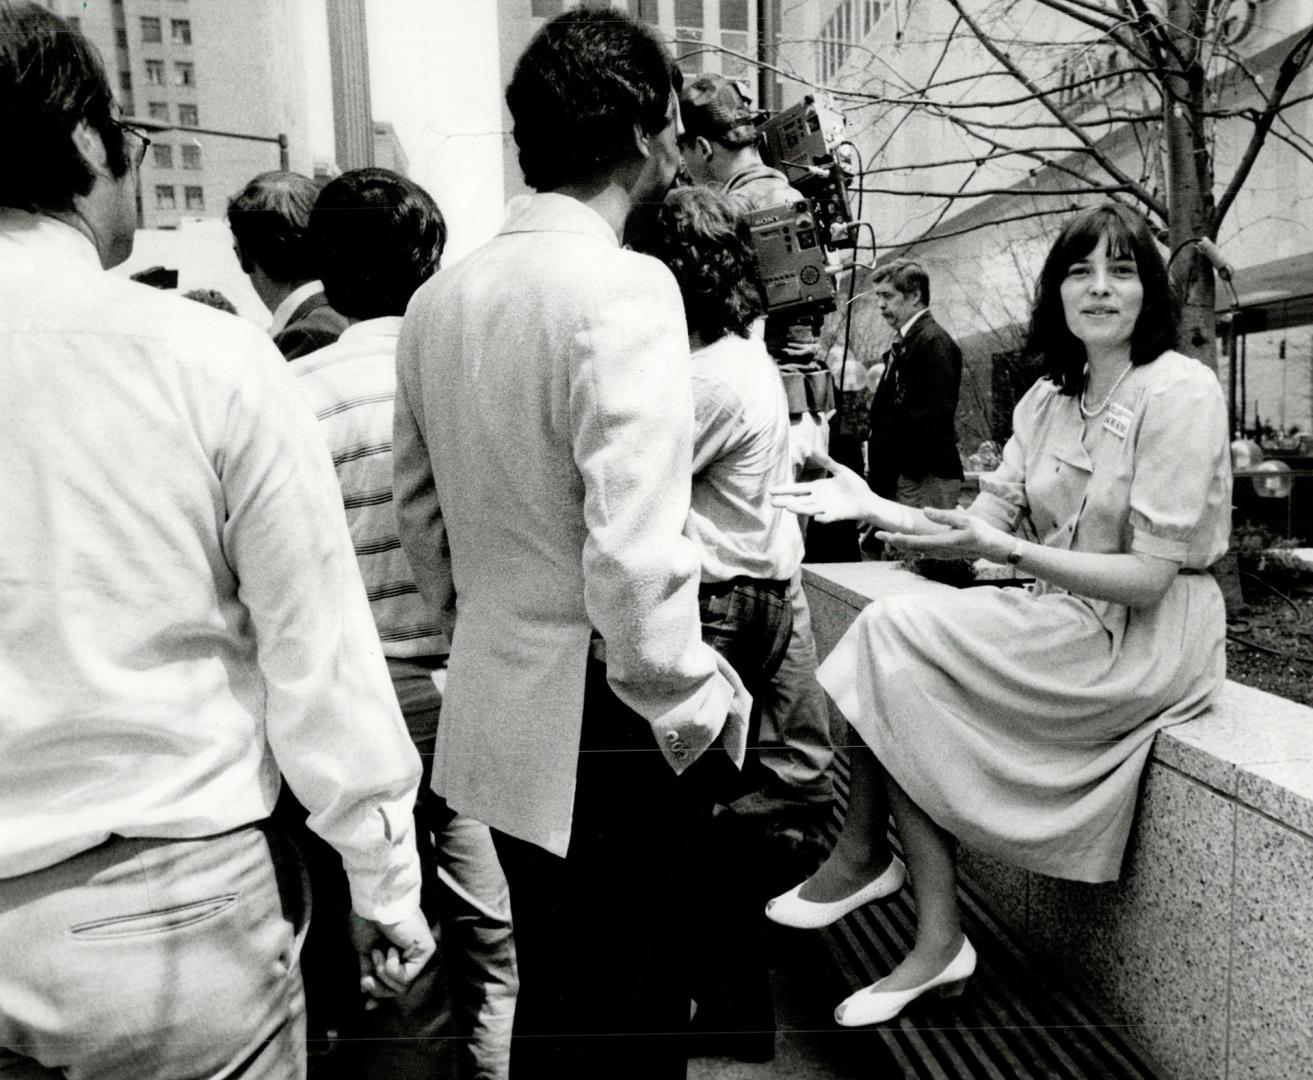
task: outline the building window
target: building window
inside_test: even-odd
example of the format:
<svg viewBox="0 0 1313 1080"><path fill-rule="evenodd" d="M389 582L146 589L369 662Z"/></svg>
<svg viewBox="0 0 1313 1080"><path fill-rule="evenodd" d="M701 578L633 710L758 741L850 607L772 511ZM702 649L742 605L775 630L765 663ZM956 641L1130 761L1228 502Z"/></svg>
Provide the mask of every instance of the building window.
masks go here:
<svg viewBox="0 0 1313 1080"><path fill-rule="evenodd" d="M178 104L178 121L180 126L185 127L199 127L198 106L190 104Z"/></svg>
<svg viewBox="0 0 1313 1080"><path fill-rule="evenodd" d="M172 147L167 144L162 144L158 142L154 142L151 147L153 158L153 164L158 168L173 168L173 162Z"/></svg>
<svg viewBox="0 0 1313 1080"><path fill-rule="evenodd" d="M141 38L144 43L153 44L162 42L162 23L160 18L151 16L144 16L140 18L141 28Z"/></svg>
<svg viewBox="0 0 1313 1080"><path fill-rule="evenodd" d="M530 0L530 13L532 17L546 19L561 13L563 9L562 0Z"/></svg>
<svg viewBox="0 0 1313 1080"><path fill-rule="evenodd" d="M191 28L190 21L185 19L173 19L171 22L171 36L174 44L185 45L192 45Z"/></svg>
<svg viewBox="0 0 1313 1080"><path fill-rule="evenodd" d="M174 85L182 87L191 87L196 85L194 69L194 64L187 62L175 62L174 67L175 71L174 78Z"/></svg>
<svg viewBox="0 0 1313 1080"><path fill-rule="evenodd" d="M130 71L119 71L119 83L121 91L131 91L132 87L132 79ZM148 82L149 80L149 69L148 71Z"/></svg>
<svg viewBox="0 0 1313 1080"><path fill-rule="evenodd" d="M724 30L747 32L748 28L748 0L720 0L720 26Z"/></svg>
<svg viewBox="0 0 1313 1080"><path fill-rule="evenodd" d="M165 81L165 73L164 62L160 60L145 60L145 66L146 80L149 85L158 86L164 85Z"/></svg>
<svg viewBox="0 0 1313 1080"><path fill-rule="evenodd" d="M155 185L155 200L156 208L162 210L172 210L176 209L176 199L175 188L171 185Z"/></svg>
<svg viewBox="0 0 1313 1080"><path fill-rule="evenodd" d="M727 32L722 32L721 37L722 47L739 55L731 55L727 53L722 55L722 71L725 76L735 78L748 73L751 67L749 62L740 57L748 55L748 37L747 33Z"/></svg>
<svg viewBox="0 0 1313 1080"><path fill-rule="evenodd" d="M163 102L152 101L148 103L148 115L150 119L167 122L170 118L169 105Z"/></svg>
<svg viewBox="0 0 1313 1080"><path fill-rule="evenodd" d="M185 205L187 210L196 211L203 211L205 208L203 190L202 186L185 186Z"/></svg>
<svg viewBox="0 0 1313 1080"><path fill-rule="evenodd" d="M701 28L704 24L704 5L703 0L676 0L675 13L675 21L677 26L684 27L696 27Z"/></svg>
<svg viewBox="0 0 1313 1080"><path fill-rule="evenodd" d="M128 35L125 28L116 28L115 34L116 46L120 49L125 50L129 47Z"/></svg>
<svg viewBox="0 0 1313 1080"><path fill-rule="evenodd" d="M201 168L201 148L197 145L191 144L181 146L182 165L183 169L198 170Z"/></svg>
<svg viewBox="0 0 1313 1080"><path fill-rule="evenodd" d="M700 75L704 69L704 55L702 44L703 32L701 28L678 26L676 30L676 39L675 47L677 64L686 75Z"/></svg>
<svg viewBox="0 0 1313 1080"><path fill-rule="evenodd" d="M628 10L631 17L654 25L658 23L659 19L656 0L628 0Z"/></svg>

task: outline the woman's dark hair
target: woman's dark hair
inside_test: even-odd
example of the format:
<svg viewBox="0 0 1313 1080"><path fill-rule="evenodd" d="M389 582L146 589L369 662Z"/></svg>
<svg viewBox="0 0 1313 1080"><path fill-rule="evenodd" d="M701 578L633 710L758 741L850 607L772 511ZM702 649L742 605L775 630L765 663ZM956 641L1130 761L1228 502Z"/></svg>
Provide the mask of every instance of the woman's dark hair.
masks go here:
<svg viewBox="0 0 1313 1080"><path fill-rule="evenodd" d="M320 274L307 230L310 214L321 189L316 181L295 172L274 170L258 174L247 183L243 190L229 200L227 215L243 271L249 274L258 266L271 280L286 284L299 283L319 278Z"/></svg>
<svg viewBox="0 0 1313 1080"><path fill-rule="evenodd" d="M1066 223L1045 260L1039 280L1027 344L1028 351L1040 360L1041 374L1057 384L1064 395L1078 395L1083 387L1086 355L1083 343L1073 335L1067 325L1060 290L1071 265L1087 257L1106 236L1109 257L1134 259L1143 290L1142 308L1131 335L1131 364L1138 365L1150 362L1176 343L1177 309L1166 268L1148 223L1141 214L1119 203L1109 202L1080 211Z"/></svg>
<svg viewBox="0 0 1313 1080"><path fill-rule="evenodd" d="M437 271L448 234L445 220L433 198L413 181L390 170L370 167L349 171L329 182L321 191L310 215L308 231L327 300L333 308L350 319L364 319L403 314L413 293Z"/></svg>
<svg viewBox="0 0 1313 1080"><path fill-rule="evenodd" d="M71 140L74 129L83 121L98 132L106 150L108 168L113 176L122 177L131 165L126 133L113 122L114 99L97 50L69 24L35 3L0 0L0 143L8 147L11 164L0 169L0 207L53 212L72 210L74 197L87 195L95 184L95 175Z"/></svg>
<svg viewBox="0 0 1313 1080"><path fill-rule="evenodd" d="M672 121L668 114L672 91L678 89L679 75L666 48L651 31L614 8L598 9L581 7L553 18L538 31L519 59L505 94L525 183L539 191L552 191L570 183L586 182L598 178L633 151L633 125L648 135L656 134Z"/></svg>
<svg viewBox="0 0 1313 1080"><path fill-rule="evenodd" d="M730 333L746 337L751 323L765 310L750 230L723 196L702 185L674 189L661 204L642 204L633 215L626 231L626 242L634 249L656 257L670 268L681 290L689 330L697 333L706 345Z"/></svg>

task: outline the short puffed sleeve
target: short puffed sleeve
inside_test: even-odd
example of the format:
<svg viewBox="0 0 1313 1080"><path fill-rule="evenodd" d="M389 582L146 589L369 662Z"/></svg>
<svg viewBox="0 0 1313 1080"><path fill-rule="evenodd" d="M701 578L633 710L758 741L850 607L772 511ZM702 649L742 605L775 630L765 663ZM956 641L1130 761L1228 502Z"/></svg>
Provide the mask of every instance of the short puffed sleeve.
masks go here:
<svg viewBox="0 0 1313 1080"><path fill-rule="evenodd" d="M1173 354L1174 368L1170 377L1146 390L1135 442L1129 498L1132 551L1203 568L1225 551L1229 529L1231 479L1227 414L1224 398L1216 376L1196 360Z"/></svg>

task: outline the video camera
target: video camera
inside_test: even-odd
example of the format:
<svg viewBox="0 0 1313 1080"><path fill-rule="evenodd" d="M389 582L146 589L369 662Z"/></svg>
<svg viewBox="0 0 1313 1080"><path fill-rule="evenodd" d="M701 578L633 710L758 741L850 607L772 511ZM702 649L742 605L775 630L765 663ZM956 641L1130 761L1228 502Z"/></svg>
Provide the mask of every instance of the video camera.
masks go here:
<svg viewBox="0 0 1313 1080"><path fill-rule="evenodd" d="M826 253L855 247L856 239L846 191L851 178L827 140L822 117L812 96L807 96L795 105L768 118L758 129L758 148L766 165L779 170L805 199L759 210L744 215L751 231L768 313L821 314L836 310L836 294Z"/></svg>

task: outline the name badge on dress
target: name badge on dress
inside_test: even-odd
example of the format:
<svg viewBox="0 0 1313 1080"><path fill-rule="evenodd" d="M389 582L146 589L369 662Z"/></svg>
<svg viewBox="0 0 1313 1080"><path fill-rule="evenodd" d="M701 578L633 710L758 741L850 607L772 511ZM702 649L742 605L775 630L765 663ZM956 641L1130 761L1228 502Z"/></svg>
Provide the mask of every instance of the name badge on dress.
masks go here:
<svg viewBox="0 0 1313 1080"><path fill-rule="evenodd" d="M1131 410L1117 403L1111 403L1108 407L1102 427L1123 440L1127 437L1131 420L1133 415Z"/></svg>

